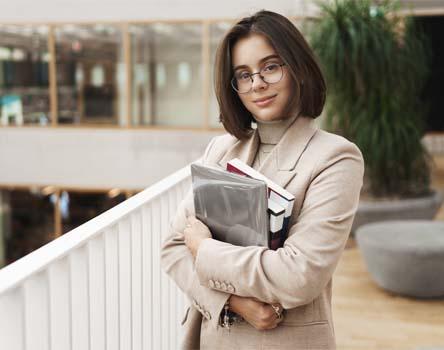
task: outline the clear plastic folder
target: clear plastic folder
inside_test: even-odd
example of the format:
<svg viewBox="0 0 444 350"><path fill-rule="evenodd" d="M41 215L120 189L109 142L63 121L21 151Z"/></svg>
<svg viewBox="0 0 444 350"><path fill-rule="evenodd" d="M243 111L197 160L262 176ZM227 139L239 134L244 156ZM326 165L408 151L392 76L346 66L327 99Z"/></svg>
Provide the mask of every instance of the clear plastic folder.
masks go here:
<svg viewBox="0 0 444 350"><path fill-rule="evenodd" d="M267 186L264 181L250 178L219 169L198 164L191 164L191 171L196 217L208 226L214 239L240 246L268 246L269 242Z"/></svg>

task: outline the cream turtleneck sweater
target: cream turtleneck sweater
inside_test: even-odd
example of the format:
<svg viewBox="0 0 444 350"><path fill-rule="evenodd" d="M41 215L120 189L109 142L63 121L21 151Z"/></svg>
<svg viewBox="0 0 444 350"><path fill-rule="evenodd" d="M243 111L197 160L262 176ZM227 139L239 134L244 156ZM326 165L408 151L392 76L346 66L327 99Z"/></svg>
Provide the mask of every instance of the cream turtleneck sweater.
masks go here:
<svg viewBox="0 0 444 350"><path fill-rule="evenodd" d="M280 140L290 125L294 122L298 115L298 113L292 117L286 118L286 119L269 122L264 122L256 119L257 126L260 142L259 148L252 166L254 169L258 169L265 161L275 146Z"/></svg>

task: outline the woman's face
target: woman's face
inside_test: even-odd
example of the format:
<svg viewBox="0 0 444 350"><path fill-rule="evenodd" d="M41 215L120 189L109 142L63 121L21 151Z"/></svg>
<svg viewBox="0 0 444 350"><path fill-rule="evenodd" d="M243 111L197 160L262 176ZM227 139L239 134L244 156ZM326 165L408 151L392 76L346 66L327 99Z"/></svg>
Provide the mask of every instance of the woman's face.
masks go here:
<svg viewBox="0 0 444 350"><path fill-rule="evenodd" d="M276 83L270 84L263 81L258 74L253 76L253 80L252 89L246 93L238 93L238 95L244 105L252 114L256 120L268 122L286 118L290 115L283 115L288 103L293 94L292 81L288 71L288 67L282 65L283 75L280 81ZM232 48L232 62L234 74L238 75L248 71L249 74L258 72L266 66L272 63L282 64L283 62L274 49L265 37L259 34L252 34L244 38L238 40Z"/></svg>

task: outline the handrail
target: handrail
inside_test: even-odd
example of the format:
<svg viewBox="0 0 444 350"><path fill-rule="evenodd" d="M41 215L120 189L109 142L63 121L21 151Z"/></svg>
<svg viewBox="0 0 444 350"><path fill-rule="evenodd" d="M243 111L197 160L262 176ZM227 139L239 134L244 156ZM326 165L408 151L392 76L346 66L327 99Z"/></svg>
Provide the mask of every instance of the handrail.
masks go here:
<svg viewBox="0 0 444 350"><path fill-rule="evenodd" d="M93 219L0 270L0 347L10 350L48 350L68 349L72 350L123 349L141 350L146 349L174 350L178 348L182 335L180 320L185 309L185 296L160 269L160 245L169 233L169 225L181 200L190 186L190 168L187 166Z"/></svg>
<svg viewBox="0 0 444 350"><path fill-rule="evenodd" d="M154 199L167 190L171 188L177 183L187 178L190 174L189 165L183 168L114 207L76 228L43 246L0 270L0 295L8 290L13 288L31 274L37 273L54 261L66 255L68 251L73 249L84 243L87 240L91 239L100 232L112 225L145 203Z"/></svg>

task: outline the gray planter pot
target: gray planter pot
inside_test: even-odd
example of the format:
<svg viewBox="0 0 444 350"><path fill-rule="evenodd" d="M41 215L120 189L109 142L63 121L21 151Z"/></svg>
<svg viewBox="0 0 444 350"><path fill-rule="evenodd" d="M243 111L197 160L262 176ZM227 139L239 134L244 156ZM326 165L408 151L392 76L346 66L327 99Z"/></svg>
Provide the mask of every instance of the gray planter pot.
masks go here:
<svg viewBox="0 0 444 350"><path fill-rule="evenodd" d="M412 199L371 201L361 200L356 214L352 228L352 232L355 232L357 228L365 224L382 221L395 220L433 220L443 201L443 195L439 192L432 192L431 194L423 197Z"/></svg>
<svg viewBox="0 0 444 350"><path fill-rule="evenodd" d="M429 298L444 297L444 222L440 221L402 220L404 221L388 221L363 225L356 232L356 240L363 257L369 273L373 280L381 287L392 292L410 297Z"/></svg>

